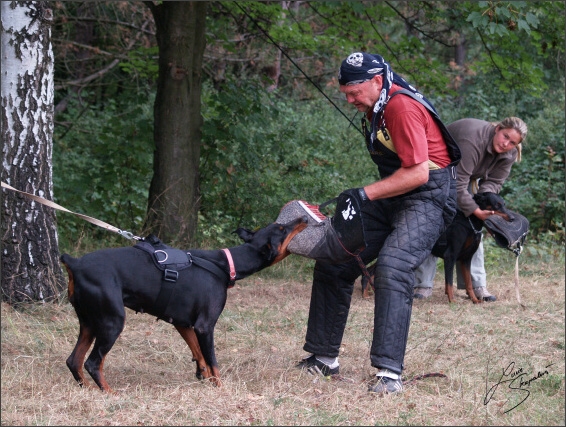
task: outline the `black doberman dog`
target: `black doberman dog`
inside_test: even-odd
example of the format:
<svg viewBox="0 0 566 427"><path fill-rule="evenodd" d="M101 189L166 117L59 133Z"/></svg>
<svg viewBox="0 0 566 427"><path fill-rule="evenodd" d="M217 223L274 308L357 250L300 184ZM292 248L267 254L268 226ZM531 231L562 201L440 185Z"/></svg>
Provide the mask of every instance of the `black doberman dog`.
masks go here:
<svg viewBox="0 0 566 427"><path fill-rule="evenodd" d="M245 243L228 249L218 250L191 250L187 252L162 245L152 254L135 246L97 250L77 259L65 254L60 257L69 274L68 296L79 320L80 330L77 342L66 362L76 381L82 386L88 384L83 371L83 365L100 389L112 393L103 373L104 360L124 328L126 312L124 307L165 319L174 326L189 346L196 365L196 376L200 379L208 379L217 386L221 385L214 345L214 328L227 300L227 290L235 281L246 277L280 261L288 255L287 247L292 238L307 226L307 217L302 217L285 224L273 223L255 232L240 227L236 232ZM175 260L174 268L160 270L156 265L169 257ZM163 302L163 289L172 283L173 288ZM85 355L94 341L94 346L85 363ZM189 260L179 270L180 262Z"/></svg>
<svg viewBox="0 0 566 427"><path fill-rule="evenodd" d="M454 302L453 284L456 261L460 261L461 271L465 284L467 294L474 304L483 302L476 297L472 287L471 270L471 261L480 244L483 221L472 214L468 218L458 209L455 218L438 240L432 250L431 254L444 259L445 291L450 303ZM512 215L505 207L505 201L498 194L490 192L474 194L474 200L482 210L490 210L508 221L512 220Z"/></svg>
<svg viewBox="0 0 566 427"><path fill-rule="evenodd" d="M473 291L470 268L472 258L479 246L481 239L481 233L484 223L474 215L467 217L458 209L455 218L438 240L432 250L432 255L443 258L444 262L445 286L445 293L448 297L449 303L454 301L453 286L455 261L460 261L462 275L466 286L466 293L474 303L480 303ZM505 202L498 194L490 192L474 194L474 200L482 210L492 210L494 214L502 217L507 221L512 220L512 215L505 207ZM375 264L368 268L370 275L369 277L362 275L361 281L363 298L369 298L369 284L373 285Z"/></svg>

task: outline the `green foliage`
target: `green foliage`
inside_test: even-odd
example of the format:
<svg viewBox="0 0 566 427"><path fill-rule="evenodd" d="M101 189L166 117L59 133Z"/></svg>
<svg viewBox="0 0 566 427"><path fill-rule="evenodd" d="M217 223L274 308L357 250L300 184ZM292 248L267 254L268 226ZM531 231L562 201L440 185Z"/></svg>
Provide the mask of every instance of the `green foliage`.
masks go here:
<svg viewBox="0 0 566 427"><path fill-rule="evenodd" d="M204 126L201 164L202 220L199 228L204 238L216 240L240 226L252 228L274 221L283 205L293 199L303 199L313 203L320 203L334 197L347 188L361 184L375 178L376 169L370 165L369 157L364 153L363 138L352 128L348 128L346 120L324 100L298 102L267 93L253 79L243 82L226 84L221 93L208 89L203 104Z"/></svg>
<svg viewBox="0 0 566 427"><path fill-rule="evenodd" d="M158 65L157 60L159 53L157 46L152 46L148 47L142 47L128 52L128 60L120 63L120 68L129 75L147 79L156 80L158 75Z"/></svg>
<svg viewBox="0 0 566 427"><path fill-rule="evenodd" d="M529 133L525 142L522 154L523 160L514 165L509 178L511 185L504 186L501 193L512 209L516 209L528 218L531 224L531 228L539 232L552 234L557 242L565 243L565 226L564 222L565 202L565 185L564 181L565 171L565 138L564 109L559 107L560 103L564 106L564 90L552 92L557 98L553 100L544 99L544 107L535 117L528 121Z"/></svg>
<svg viewBox="0 0 566 427"><path fill-rule="evenodd" d="M76 98L69 105L68 109L58 117L60 125L55 127L54 140L54 169L53 178L55 199L57 203L72 211L88 215L135 234L141 230L147 207L148 190L152 172L152 154L153 150L152 131L152 97L145 98L141 96L135 99L113 98L99 109L82 107ZM59 215L58 227L60 236L70 240L76 239L85 222L74 215ZM107 237L108 232L92 226L100 236Z"/></svg>
<svg viewBox="0 0 566 427"><path fill-rule="evenodd" d="M531 239L551 244L564 241L564 2L435 2L306 2L283 11L279 2L211 2L207 22L207 52L203 69L206 81L203 93L203 133L199 181L202 198L199 226L202 243L213 246L240 243L231 232L239 226L256 228L274 220L283 204L296 198L319 203L334 197L343 190L379 179L377 170L366 153L357 115L352 126L320 93L315 84L334 100L337 96L336 74L339 62L355 49L381 53L395 70L425 93L447 123L466 116L495 121L515 114L530 125L521 163L516 164L502 193L510 205L531 220ZM99 48L122 59L119 66L105 76L103 84L80 90L64 113L57 115L54 142L54 187L57 202L74 211L90 215L137 234L142 232L152 171L153 140L152 123L153 87L157 69L155 41L147 34L143 43L122 54L118 42L128 26L111 27L113 14L124 24L130 15L140 29L147 18L148 9L135 3L115 9L121 3L101 2L90 4L101 35ZM281 62L282 77L277 92L268 93L262 85L260 69L272 65L278 51L257 24L301 66L301 71L283 56ZM73 43L58 43L56 77L74 80L83 72L74 60ZM59 233L63 239L75 237L85 226L83 221L65 213L59 217ZM459 39L466 39L467 61L463 66L452 66L453 49ZM73 19L63 19L55 28L61 39L72 41L76 25ZM60 10L91 19L91 9L76 11L74 2L56 2ZM106 56L90 54L87 76L104 67ZM348 117L355 116L352 106L336 101ZM57 101L69 95L63 90L56 90ZM104 237L109 232L87 225ZM216 68L225 59L226 68Z"/></svg>
<svg viewBox="0 0 566 427"><path fill-rule="evenodd" d="M477 56L470 69L476 73L492 75L492 83L504 94L518 88L528 88L532 92L541 95L547 86L544 76L545 59L557 59L560 63L564 52L564 2L531 2L482 1L478 2L465 2L460 6L469 12L466 21L470 22L477 34L467 32L468 38L476 37L480 43L474 43Z"/></svg>

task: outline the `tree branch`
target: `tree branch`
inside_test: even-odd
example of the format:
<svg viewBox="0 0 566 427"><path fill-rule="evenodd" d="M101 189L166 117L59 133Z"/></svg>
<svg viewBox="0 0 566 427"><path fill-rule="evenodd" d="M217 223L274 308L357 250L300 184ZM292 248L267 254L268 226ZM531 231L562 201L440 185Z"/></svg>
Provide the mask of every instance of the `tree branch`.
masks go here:
<svg viewBox="0 0 566 427"><path fill-rule="evenodd" d="M506 80L500 68L496 63L492 55L491 51L485 42L485 41L482 34L479 30L480 29L475 29L478 34L483 45L487 52L494 67L499 73L502 79Z"/></svg>
<svg viewBox="0 0 566 427"><path fill-rule="evenodd" d="M416 26L405 16L390 3L387 1L385 2L408 26L424 36L425 37L446 47L454 47L454 44L448 44L442 40L437 38L433 35L427 33L423 30ZM447 28L445 30L440 31L436 33L450 32L452 28Z"/></svg>
<svg viewBox="0 0 566 427"><path fill-rule="evenodd" d="M127 55L120 55L109 64L107 66L92 74L83 78L69 81L60 84L55 86L55 90L59 90L64 88L68 86L83 86L103 76L111 70L120 63L121 59L119 58L127 58ZM138 32L135 37L131 39L126 48L126 52L128 52L132 49L135 44L141 37L142 32ZM148 26L151 20L146 20L142 26L142 29ZM94 49L100 52L98 48L95 48L87 46L81 46L81 47L90 49ZM110 53L104 53L108 55L113 55Z"/></svg>

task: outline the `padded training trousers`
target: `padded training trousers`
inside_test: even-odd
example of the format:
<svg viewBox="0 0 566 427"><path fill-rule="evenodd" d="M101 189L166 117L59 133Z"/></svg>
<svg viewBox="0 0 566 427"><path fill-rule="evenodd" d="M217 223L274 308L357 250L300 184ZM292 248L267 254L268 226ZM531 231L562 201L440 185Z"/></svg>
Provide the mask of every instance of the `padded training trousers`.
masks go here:
<svg viewBox="0 0 566 427"><path fill-rule="evenodd" d="M412 310L414 271L430 253L434 244L454 216L456 204L455 180L451 179L448 168L430 172L429 182L406 195L369 202L362 208L366 246L360 255L365 265L376 259L374 330L371 352L371 366L388 369L399 374L402 372ZM361 271L356 258L345 263L335 264L320 261L315 264L307 332L304 350L320 356L338 357L350 306L354 283Z"/></svg>

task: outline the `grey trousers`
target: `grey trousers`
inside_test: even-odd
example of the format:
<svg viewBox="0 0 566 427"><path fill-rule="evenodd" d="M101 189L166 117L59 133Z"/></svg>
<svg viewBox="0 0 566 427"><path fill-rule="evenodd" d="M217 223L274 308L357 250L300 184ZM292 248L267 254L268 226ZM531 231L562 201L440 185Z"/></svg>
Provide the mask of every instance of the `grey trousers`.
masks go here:
<svg viewBox="0 0 566 427"><path fill-rule="evenodd" d="M414 287L429 288L433 288L437 265L438 258L430 254L425 260L415 271L415 278ZM471 268L472 284L473 288L486 287L486 273L484 265L484 255L483 234L482 239L478 248L471 261ZM456 262L457 284L457 289L465 289L465 285L460 266L460 262Z"/></svg>

